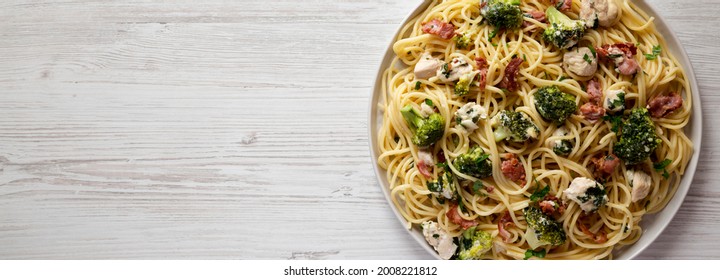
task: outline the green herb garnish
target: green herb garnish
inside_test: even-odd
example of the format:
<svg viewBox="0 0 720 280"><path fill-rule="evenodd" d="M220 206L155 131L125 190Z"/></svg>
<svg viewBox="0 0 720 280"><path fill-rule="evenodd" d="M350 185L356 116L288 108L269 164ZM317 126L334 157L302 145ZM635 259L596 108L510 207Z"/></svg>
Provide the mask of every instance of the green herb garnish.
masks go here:
<svg viewBox="0 0 720 280"><path fill-rule="evenodd" d="M608 121L611 123L611 131L617 133L619 132L623 125L623 121L621 116L610 116L608 115L603 117L603 120Z"/></svg>
<svg viewBox="0 0 720 280"><path fill-rule="evenodd" d="M645 54L645 58L648 60L655 60L660 53L661 53L662 49L660 45L657 45L652 48L652 53L650 54Z"/></svg>
<svg viewBox="0 0 720 280"><path fill-rule="evenodd" d="M531 258L531 257L544 258L546 255L546 251L544 248L537 251L531 250L533 249L528 249L525 253L525 255L524 260L527 260Z"/></svg>
<svg viewBox="0 0 720 280"><path fill-rule="evenodd" d="M541 189L539 184L540 183L535 180L536 184L536 188L532 195L530 196L530 200L534 202L544 198L549 192L550 190L549 186L546 185L545 187Z"/></svg>
<svg viewBox="0 0 720 280"><path fill-rule="evenodd" d="M478 194L481 189L485 187L481 181L475 181L472 187L473 191L473 193Z"/></svg>
<svg viewBox="0 0 720 280"><path fill-rule="evenodd" d="M653 164L653 168L658 172L663 171L662 176L666 179L670 178L669 177L669 174L666 169L666 167L673 161L670 159L665 159L665 160Z"/></svg>

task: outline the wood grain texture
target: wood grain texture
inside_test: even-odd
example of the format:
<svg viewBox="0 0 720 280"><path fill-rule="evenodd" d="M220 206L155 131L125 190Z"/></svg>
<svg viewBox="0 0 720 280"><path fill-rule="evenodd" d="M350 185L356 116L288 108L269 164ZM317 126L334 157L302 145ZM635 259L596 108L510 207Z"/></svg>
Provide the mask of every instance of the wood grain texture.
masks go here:
<svg viewBox="0 0 720 280"><path fill-rule="evenodd" d="M212 1L59 1L10 0L0 4L0 128L0 259L407 259L430 258L401 227L385 201L374 175L368 149L367 110L372 83L380 58L399 23L420 0ZM715 76L720 72L719 38L713 28L720 25L718 0L693 1L693 5L667 0L651 2L670 23L690 55L700 86L706 123L698 172L687 199L670 226L640 258L720 258L720 191L714 182L720 175L720 129L712 122L720 117L720 83Z"/></svg>

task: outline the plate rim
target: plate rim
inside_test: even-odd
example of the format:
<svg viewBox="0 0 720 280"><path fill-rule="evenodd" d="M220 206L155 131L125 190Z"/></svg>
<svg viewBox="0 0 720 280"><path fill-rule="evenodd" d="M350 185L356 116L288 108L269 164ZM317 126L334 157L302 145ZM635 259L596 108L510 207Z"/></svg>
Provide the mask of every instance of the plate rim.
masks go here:
<svg viewBox="0 0 720 280"><path fill-rule="evenodd" d="M634 259L655 241L667 228L679 210L688 193L693 181L701 149L703 124L701 100L698 85L692 64L683 45L672 28L668 25L654 8L644 0L626 0L633 3L654 19L655 28L665 41L685 72L690 85L693 105L689 122L685 129L689 130L688 137L693 141L693 153L676 192L673 197L663 209L657 213L644 215L641 224L647 224L649 220L656 220L660 218L664 221L654 227L652 231L648 232L648 227L643 226L643 235L634 243L615 250L621 252L621 257L616 259ZM424 0L403 19L390 39L385 52L380 60L372 87L368 111L368 141L370 153L376 180L383 193L388 205L400 223L425 251L436 259L440 259L438 254L425 240L420 232L412 227L407 228L407 222L392 201L388 183L377 161L379 154L378 145L376 141L379 125L377 121L379 113L378 103L381 92L383 72L389 65L394 55L392 47L402 28L409 20L422 13L433 1Z"/></svg>

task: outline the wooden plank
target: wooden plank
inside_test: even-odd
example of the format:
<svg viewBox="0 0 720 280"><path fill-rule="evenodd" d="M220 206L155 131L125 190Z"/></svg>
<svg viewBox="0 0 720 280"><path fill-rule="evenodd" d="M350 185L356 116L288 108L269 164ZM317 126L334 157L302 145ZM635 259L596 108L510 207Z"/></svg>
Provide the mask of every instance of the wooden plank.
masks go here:
<svg viewBox="0 0 720 280"><path fill-rule="evenodd" d="M120 258L303 259L307 258L376 259L430 258L397 222L377 185L369 158L366 117L371 85L379 60L400 21L419 1L223 1L185 1L168 3L155 1L3 1L0 5L0 37L0 187L0 258ZM707 121L699 169L687 200L667 231L643 254L642 258L717 258L720 254L717 237L720 195L712 180L720 176L719 129ZM703 0L691 5L656 0L652 3L669 20L691 57L701 89L706 121L720 118L720 112L711 109L720 105L719 56L715 50L720 41L711 27L719 25L717 1Z"/></svg>

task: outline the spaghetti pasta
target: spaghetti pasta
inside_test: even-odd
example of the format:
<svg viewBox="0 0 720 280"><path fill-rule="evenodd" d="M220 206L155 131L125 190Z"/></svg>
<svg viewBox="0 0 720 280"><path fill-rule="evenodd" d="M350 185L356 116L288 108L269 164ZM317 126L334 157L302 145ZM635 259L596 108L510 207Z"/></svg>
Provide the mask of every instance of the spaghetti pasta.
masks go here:
<svg viewBox="0 0 720 280"><path fill-rule="evenodd" d="M431 220L452 237L460 237L465 230L446 214L460 204L458 215L463 219L477 224L476 228L491 234L495 246L482 257L490 259L523 259L530 246L526 237L527 223L522 210L537 203L529 198L544 186L564 204L564 210L556 219L568 237L561 246L543 245L549 259L612 259L613 250L636 242L642 234L640 222L645 214L660 211L669 201L677 189L693 150L693 145L683 130L689 121L693 104L688 80L678 62L671 53L659 49L666 44L655 28L653 20L629 0L617 0L619 19L612 27L588 28L577 45L594 49L600 46L629 42L636 46L639 53L635 58L641 70L634 75L623 75L610 63L599 63L592 77L581 77L563 68L563 55L568 52L544 41L542 35L548 24L531 16L525 16L523 28L498 31L484 20L478 0L435 0L420 14L403 26L393 46L395 57L383 74L380 107L383 111L382 125L376 139L380 152L378 163L386 172L392 202L412 228ZM651 180L649 195L633 202L633 188L627 174L633 167L622 163L605 178L599 178L592 169L598 157L612 154L619 137L610 120L591 121L577 111L561 124L546 120L539 114L534 102L539 89L548 86L556 86L574 98L577 105L592 99L586 87L590 79L597 82L603 91L623 90L627 113L634 108L645 108L652 98L675 91L682 96L682 106L665 116L652 118L657 136L662 140L649 159L642 163ZM469 130L456 123L456 111L469 102L475 102L491 117L505 110L524 113L540 129L536 139L523 142L496 141L489 118L477 121L477 129ZM477 76L473 81L469 93L461 96L455 95L454 84L433 78L417 78L413 70L425 53L446 63L458 58L471 64L479 57L487 61L486 88L479 88ZM443 136L430 147L418 147L412 140L413 130L403 118L401 110L408 105L418 108L427 101L445 120ZM588 212L562 194L577 177L597 178L602 181L608 198L607 203L593 212ZM446 163L452 182L458 186L456 199L451 201L430 191L427 184L443 174L443 169L437 166L420 171L421 151L432 155L435 161ZM477 178L459 171L452 161L473 148L480 147L492 163L492 176ZM461 49L457 41L424 32L423 25L433 20L453 24L456 34L469 37L469 46ZM513 58L523 58L517 78L517 90L511 91L501 88L506 68ZM508 155L516 156L526 176L525 180L510 180L503 172L501 164ZM553 1L523 0L519 7L526 14L547 9ZM575 142L568 155L558 155L552 148L558 139ZM565 14L574 19L579 17L581 1L575 0ZM507 210L512 225L503 229L497 225ZM649 164L670 159L663 170L655 171ZM509 236L501 238L501 230L507 230ZM555 133L562 125L567 133ZM656 53L655 57L640 55Z"/></svg>

